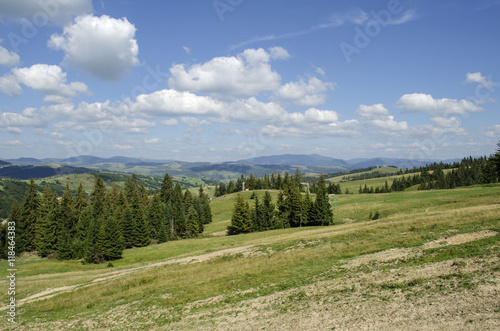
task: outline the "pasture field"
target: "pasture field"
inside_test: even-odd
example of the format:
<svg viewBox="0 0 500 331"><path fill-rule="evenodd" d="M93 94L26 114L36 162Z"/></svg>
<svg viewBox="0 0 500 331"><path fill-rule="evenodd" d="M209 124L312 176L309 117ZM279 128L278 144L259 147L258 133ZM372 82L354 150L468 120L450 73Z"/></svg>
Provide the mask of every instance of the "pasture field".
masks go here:
<svg viewBox="0 0 500 331"><path fill-rule="evenodd" d="M16 260L16 286L17 314L15 327L2 320L3 329L40 330L73 329L77 330L186 329L276 329L284 330L307 329L414 329L495 330L500 326L500 183L449 190L396 192L386 194L338 195L333 226L292 228L232 236L225 236L236 194L211 199L213 222L205 227L205 231L201 238L169 242L125 251L123 259L113 262L113 268L106 265L84 265L77 261L62 261L42 259L32 254ZM9 298L7 291L7 261L0 261L0 267L2 316ZM243 196L252 205L251 192L243 192ZM369 214L379 212L380 219L370 220ZM275 202L278 191L271 191Z"/></svg>

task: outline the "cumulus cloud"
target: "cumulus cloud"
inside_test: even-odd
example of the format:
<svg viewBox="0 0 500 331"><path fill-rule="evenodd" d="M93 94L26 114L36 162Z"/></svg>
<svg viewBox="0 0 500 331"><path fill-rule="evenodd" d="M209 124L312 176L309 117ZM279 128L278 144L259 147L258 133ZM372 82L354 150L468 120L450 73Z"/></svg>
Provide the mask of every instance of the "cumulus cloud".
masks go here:
<svg viewBox="0 0 500 331"><path fill-rule="evenodd" d="M271 59L286 59L290 57L290 55L286 49L278 46L279 47L273 47L269 48L269 51Z"/></svg>
<svg viewBox="0 0 500 331"><path fill-rule="evenodd" d="M495 85L495 84L492 80L490 75L490 77L486 77L481 74L481 72L478 72L474 73L467 73L466 76L466 83L478 83L480 86L485 87L491 87Z"/></svg>
<svg viewBox="0 0 500 331"><path fill-rule="evenodd" d="M13 66L18 64L20 60L20 58L18 54L14 52L8 50L1 46L0 47L0 65L7 66Z"/></svg>
<svg viewBox="0 0 500 331"><path fill-rule="evenodd" d="M178 120L176 119L170 119L166 120L160 121L160 124L167 126L177 126L178 124Z"/></svg>
<svg viewBox="0 0 500 331"><path fill-rule="evenodd" d="M129 72L132 67L139 64L138 55L139 49L135 37L136 27L125 18L119 19L115 19L105 15L98 17L91 15L84 15L76 18L73 24L65 26L62 34L53 34L48 42L48 46L56 50L63 50L65 53L63 63L67 65L71 65L93 76L103 80L117 80Z"/></svg>
<svg viewBox="0 0 500 331"><path fill-rule="evenodd" d="M17 79L11 74L6 74L8 75L0 76L0 91L12 97L22 95L23 92L21 87L18 83Z"/></svg>
<svg viewBox="0 0 500 331"><path fill-rule="evenodd" d="M6 128L10 128L10 131L14 131L19 127L43 127L47 125L47 120L43 118L37 113L31 110L32 109L27 109L20 114L16 113L12 113L6 112L4 113L0 112L0 127Z"/></svg>
<svg viewBox="0 0 500 331"><path fill-rule="evenodd" d="M6 128L7 132L14 134L22 134L23 132L20 128L14 127L8 127Z"/></svg>
<svg viewBox="0 0 500 331"><path fill-rule="evenodd" d="M489 127L485 130L483 131L483 135L488 136L486 137L496 138L500 137L500 125L497 124Z"/></svg>
<svg viewBox="0 0 500 331"><path fill-rule="evenodd" d="M216 57L209 61L202 64L196 64L186 68L184 64L178 64L173 66L170 70L171 76L169 79L170 88L180 91L186 91L208 93L220 96L229 96L233 97L258 94L260 92L273 90L279 87L281 76L276 72L271 69L270 61L273 56L283 58L285 50L272 49L271 54L261 48L259 49L248 49L236 56L226 57Z"/></svg>
<svg viewBox="0 0 500 331"><path fill-rule="evenodd" d="M478 112L484 110L480 107L476 106L473 102L462 99L461 100L444 98L440 99L434 99L430 94L416 93L411 94L406 94L401 97L396 104L396 107L408 112L423 112L435 116L459 115L471 112Z"/></svg>
<svg viewBox="0 0 500 331"><path fill-rule="evenodd" d="M18 95L22 93L19 83L39 91L45 95L44 101L52 103L64 103L69 102L71 98L79 94L91 95L87 85L81 82L72 82L68 84L66 78L66 73L62 71L60 67L55 65L40 64L36 64L28 68L14 68L11 70L12 74L4 77L0 78L0 90L12 96ZM2 82L2 78L11 82L11 90L4 90Z"/></svg>
<svg viewBox="0 0 500 331"><path fill-rule="evenodd" d="M50 1L28 0L24 0L22 1L0 1L0 20L6 18L18 21L19 18L23 17L32 20L37 20L42 23L46 21L53 24L62 25L72 22L73 17L92 12L93 8L91 0L64 0Z"/></svg>
<svg viewBox="0 0 500 331"><path fill-rule="evenodd" d="M330 82L324 82L315 77L311 77L306 83L303 79L297 82L290 82L281 86L275 94L281 98L292 100L297 106L312 107L326 102L326 94L323 93L328 90L332 90L335 88L335 84Z"/></svg>
<svg viewBox="0 0 500 331"><path fill-rule="evenodd" d="M196 128L204 125L208 125L212 124L208 121L206 120L201 120L195 117L181 117L181 121L186 125L191 128Z"/></svg>
<svg viewBox="0 0 500 331"><path fill-rule="evenodd" d="M390 133L404 131L408 129L408 125L406 121L398 122L394 120L394 116L390 114L388 110L381 104L376 104L374 105L360 105L357 110L357 112L360 117L360 121L378 130L379 133Z"/></svg>
<svg viewBox="0 0 500 331"><path fill-rule="evenodd" d="M144 142L147 144L157 144L161 143L161 139L157 138L153 138L149 139L145 139Z"/></svg>
<svg viewBox="0 0 500 331"><path fill-rule="evenodd" d="M215 114L223 109L223 104L219 101L210 97L201 96L188 92L181 92L170 89L165 89L148 94L144 94L137 96L136 100L130 107L133 112L140 112L150 116L172 116L195 115L208 115Z"/></svg>

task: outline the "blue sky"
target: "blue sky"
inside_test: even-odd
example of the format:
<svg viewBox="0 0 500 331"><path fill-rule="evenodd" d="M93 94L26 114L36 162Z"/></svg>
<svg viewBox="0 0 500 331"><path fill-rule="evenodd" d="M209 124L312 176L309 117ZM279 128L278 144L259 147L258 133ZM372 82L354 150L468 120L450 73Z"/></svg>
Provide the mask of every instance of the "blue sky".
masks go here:
<svg viewBox="0 0 500 331"><path fill-rule="evenodd" d="M119 155L159 159L218 162L274 154L317 154L345 159L376 156L421 159L441 159L492 154L500 137L499 91L500 25L500 0L448 1L412 0L368 1L228 0L140 1L36 0L16 1L0 0L0 158L35 157L69 157L88 154L105 157Z"/></svg>

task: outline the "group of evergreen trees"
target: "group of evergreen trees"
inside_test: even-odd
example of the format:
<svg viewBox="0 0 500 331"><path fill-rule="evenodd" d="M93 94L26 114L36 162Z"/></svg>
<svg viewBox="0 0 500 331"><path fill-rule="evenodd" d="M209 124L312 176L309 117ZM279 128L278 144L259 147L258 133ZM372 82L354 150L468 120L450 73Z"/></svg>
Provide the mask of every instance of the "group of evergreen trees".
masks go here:
<svg viewBox="0 0 500 331"><path fill-rule="evenodd" d="M286 173L283 178L282 189L279 193L276 204L272 203L271 195L267 190L261 203L259 198L255 195L253 208L245 201L242 196L238 195L235 203L231 220L231 224L228 228L228 234L230 235L282 228L322 225L329 225L333 224L333 215L329 201L328 194L328 190L323 175L320 176L319 180L316 184L316 199L312 201L309 193L303 195L300 192L297 178L290 176Z"/></svg>
<svg viewBox="0 0 500 331"><path fill-rule="evenodd" d="M284 177L279 173L275 172L269 176L265 173L264 177L259 178L252 175L248 176L242 176L235 181L231 180L227 185L223 182L221 182L215 186L215 197L221 196L228 194L244 191L245 189L252 190L272 189L275 190L284 190L286 185ZM302 183L304 180L298 168L294 176L287 175L294 183L298 187L300 192L306 192L306 188ZM330 182L327 188L328 194L342 194L340 184L335 184ZM311 183L309 188L311 193L317 193L316 182L319 180L308 176L307 182Z"/></svg>
<svg viewBox="0 0 500 331"><path fill-rule="evenodd" d="M386 193L399 191L403 191L411 186L418 185L418 190L443 189L452 189L458 187L480 184L495 183L500 177L499 171L500 167L497 167L495 162L500 159L500 151L495 156L475 158L464 158L460 163L456 162L452 164L436 163L423 167L412 169L420 174L409 175L394 179L390 187L386 181L384 186L380 188L367 187L367 184L363 188L359 186L359 193ZM443 170L450 170L445 173Z"/></svg>
<svg viewBox="0 0 500 331"><path fill-rule="evenodd" d="M179 184L173 185L171 177L166 173L159 193L149 194L144 186L138 184L135 174L126 178L125 188L120 190L114 185L108 191L103 181L99 176L95 182L94 188L88 200L81 183L74 197L68 185L61 199L47 187L41 197L32 178L22 204L14 202L8 221L16 223L16 254L20 255L24 252L36 251L43 258L57 252L57 259L83 259L88 263L97 263L121 258L124 248L145 246L153 242L164 242L175 239L196 237L203 231L204 225L212 221L211 211L208 198L201 186L198 195L193 196L188 189L184 194ZM1 240L2 254L4 253L5 241ZM4 239L5 228L0 239Z"/></svg>

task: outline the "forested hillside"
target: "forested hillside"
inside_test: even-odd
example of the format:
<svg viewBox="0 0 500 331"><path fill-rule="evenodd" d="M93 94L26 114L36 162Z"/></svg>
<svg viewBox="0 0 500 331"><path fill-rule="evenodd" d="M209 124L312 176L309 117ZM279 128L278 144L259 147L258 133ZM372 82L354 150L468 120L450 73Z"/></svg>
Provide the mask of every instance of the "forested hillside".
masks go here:
<svg viewBox="0 0 500 331"><path fill-rule="evenodd" d="M16 254L20 255L24 252L36 251L42 257L57 255L58 259L83 259L87 263L99 263L121 258L124 248L147 246L152 242L165 242L171 240L196 237L212 219L208 198L201 187L197 195L193 195L188 189L184 194L179 184L173 185L171 178L167 173L158 193L149 194L144 186L139 184L136 175L128 176L124 189L120 190L114 185L108 190L100 176L96 179L93 191L88 200L81 184L74 196L68 186L60 199L47 186L40 197L36 184L32 178L25 193L22 203L14 202L8 221L16 224L15 232ZM6 227L2 227L1 247L6 248ZM2 248L2 256L7 257L7 251Z"/></svg>

